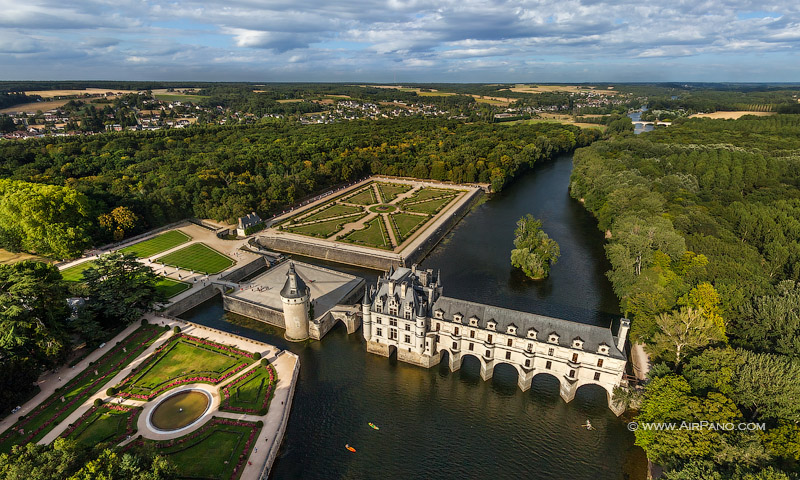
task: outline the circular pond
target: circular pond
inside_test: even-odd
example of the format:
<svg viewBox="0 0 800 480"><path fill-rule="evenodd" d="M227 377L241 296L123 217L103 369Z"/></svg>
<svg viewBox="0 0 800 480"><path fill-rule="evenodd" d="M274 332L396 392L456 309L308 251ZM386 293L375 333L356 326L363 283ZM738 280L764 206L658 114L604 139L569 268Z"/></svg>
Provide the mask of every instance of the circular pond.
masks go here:
<svg viewBox="0 0 800 480"><path fill-rule="evenodd" d="M209 394L204 391L196 389L182 391L174 394L161 401L150 414L149 421L153 428L162 431L173 431L180 430L189 426L196 422L206 413L210 406L211 400Z"/></svg>
<svg viewBox="0 0 800 480"><path fill-rule="evenodd" d="M381 213L391 213L397 210L397 208L395 205L387 204L382 204L373 206L369 207L370 212Z"/></svg>

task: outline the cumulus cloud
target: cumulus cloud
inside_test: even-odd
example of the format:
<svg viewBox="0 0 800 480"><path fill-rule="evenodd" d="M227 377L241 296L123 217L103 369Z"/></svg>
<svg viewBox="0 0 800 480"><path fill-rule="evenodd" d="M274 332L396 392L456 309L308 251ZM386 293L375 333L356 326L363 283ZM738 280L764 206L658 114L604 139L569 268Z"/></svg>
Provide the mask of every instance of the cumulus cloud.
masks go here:
<svg viewBox="0 0 800 480"><path fill-rule="evenodd" d="M727 71L740 75L742 69L732 67L746 55L792 55L800 44L800 4L786 0L736 0L660 2L633 0L355 0L328 2L313 0L227 0L223 6L202 0L167 1L163 0L0 0L0 54L9 68L2 72L25 71L51 75L42 59L80 59L83 66L114 67L120 78L128 78L125 68L149 67L151 74L191 72L192 78L269 80L275 72L298 76L294 80L362 79L393 75L406 69L414 74L409 80L462 80L469 69L486 73L486 79L526 79L546 73L560 76L542 80L584 81L586 73L606 72L614 77L594 80L660 80L656 78L629 78L666 71L653 68L654 63L677 65L717 64L720 68L705 70L708 80L723 80ZM800 70L799 62L783 61L783 74L796 77ZM753 75L768 75L775 70L752 68Z"/></svg>

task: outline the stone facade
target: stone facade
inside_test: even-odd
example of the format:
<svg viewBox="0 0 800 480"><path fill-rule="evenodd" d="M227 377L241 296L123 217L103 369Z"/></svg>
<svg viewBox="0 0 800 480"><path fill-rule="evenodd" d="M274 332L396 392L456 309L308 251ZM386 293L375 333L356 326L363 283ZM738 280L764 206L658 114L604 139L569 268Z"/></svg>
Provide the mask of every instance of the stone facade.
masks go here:
<svg viewBox="0 0 800 480"><path fill-rule="evenodd" d="M626 354L624 350L629 324L627 319L621 319L618 335L614 337L610 329L491 306L443 296L440 275L431 271L406 268L390 269L388 273L378 279L377 285L366 290L362 302L362 329L370 353L389 356L394 349L399 360L428 368L439 363L446 352L451 371L458 370L465 355L472 355L480 361L482 379L492 378L494 366L503 362L512 366L518 371L518 384L523 391L530 388L534 375L545 374L558 378L562 398L569 403L579 387L591 384L605 388L610 408L617 414L623 413L611 401L613 388L625 383Z"/></svg>
<svg viewBox="0 0 800 480"><path fill-rule="evenodd" d="M288 270L286 282L280 294L283 305L283 311L285 323L285 337L291 341L301 341L309 338L310 296L310 292L309 288L302 279L297 274L292 263Z"/></svg>

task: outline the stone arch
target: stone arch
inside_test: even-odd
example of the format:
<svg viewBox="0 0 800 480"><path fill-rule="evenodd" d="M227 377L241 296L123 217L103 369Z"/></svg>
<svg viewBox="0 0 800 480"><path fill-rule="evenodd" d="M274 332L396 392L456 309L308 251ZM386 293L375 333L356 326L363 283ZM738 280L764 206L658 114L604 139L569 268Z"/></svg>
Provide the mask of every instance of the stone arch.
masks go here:
<svg viewBox="0 0 800 480"><path fill-rule="evenodd" d="M387 350L388 352L387 357L391 359L394 356L395 359L397 359L397 346L391 344L387 346Z"/></svg>
<svg viewBox="0 0 800 480"><path fill-rule="evenodd" d="M537 372L532 372L531 379L535 376L542 375L548 375L559 381L559 393L561 397L565 402L569 403L574 397L577 382L569 380L562 375L558 375L548 371L541 371Z"/></svg>
<svg viewBox="0 0 800 480"><path fill-rule="evenodd" d="M518 365L511 362L503 361L494 361L489 367L491 370L491 377L495 377L495 371L499 366L501 369L501 378L502 376L502 370L507 369L515 373L515 380L520 388L524 391L530 387L530 380L527 381L527 385L522 385L526 378L532 379L532 375L530 375L526 372Z"/></svg>
<svg viewBox="0 0 800 480"><path fill-rule="evenodd" d="M577 391L584 387L589 386L589 387L602 390L605 393L608 407L618 416L624 412L624 407L620 406L618 407L614 405L613 400L613 387L608 386L608 385L595 382L581 382L575 386L575 391L573 395L577 394ZM583 389L584 391L587 389Z"/></svg>
<svg viewBox="0 0 800 480"><path fill-rule="evenodd" d="M492 365L492 370L493 370L499 365L503 364L512 366L517 372L518 376L522 377L526 374L525 370L519 365L517 364L505 361L495 361L493 367Z"/></svg>

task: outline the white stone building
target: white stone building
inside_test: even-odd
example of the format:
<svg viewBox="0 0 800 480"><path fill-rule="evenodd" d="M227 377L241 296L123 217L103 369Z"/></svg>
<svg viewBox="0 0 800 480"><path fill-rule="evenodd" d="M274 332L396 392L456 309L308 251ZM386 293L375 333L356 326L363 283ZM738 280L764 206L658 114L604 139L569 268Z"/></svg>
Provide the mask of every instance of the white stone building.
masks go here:
<svg viewBox="0 0 800 480"><path fill-rule="evenodd" d="M621 415L622 410L614 407L611 400L614 387L625 383L626 356L624 348L629 326L628 319L622 319L617 336L613 335L610 329L486 305L443 296L440 276L431 270L417 270L415 266L410 268L390 269L388 273L378 279L377 285L366 289L362 305L362 328L369 352L389 357L394 349L399 360L428 368L438 364L446 351L451 371L459 369L464 355L472 355L480 361L482 378L486 380L492 377L495 365L502 363L511 364L518 372L518 384L523 391L530 388L533 377L539 374L548 374L559 380L561 397L569 403L579 387L589 384L599 385L606 390L610 409Z"/></svg>

